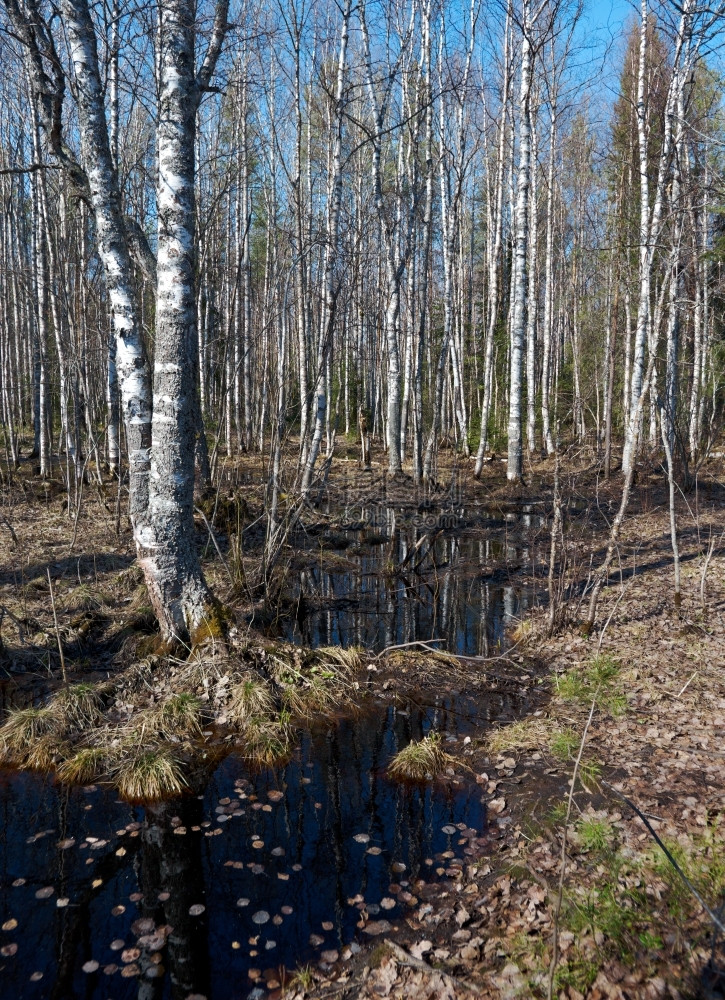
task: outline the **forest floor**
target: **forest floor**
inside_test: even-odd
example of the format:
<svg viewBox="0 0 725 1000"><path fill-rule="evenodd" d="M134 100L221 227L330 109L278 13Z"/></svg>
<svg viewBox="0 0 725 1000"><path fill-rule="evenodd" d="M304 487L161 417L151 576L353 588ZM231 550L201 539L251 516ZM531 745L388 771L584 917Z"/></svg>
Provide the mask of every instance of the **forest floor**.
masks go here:
<svg viewBox="0 0 725 1000"><path fill-rule="evenodd" d="M638 807L710 907L722 916L725 884L725 483L721 467L709 466L696 491L677 499L682 572L682 607L675 610L666 489L661 470L640 476L618 547L616 573L602 595L594 635L582 637L579 592L602 557L619 483L603 484L592 467L563 469L563 496L588 503L587 514L566 537L567 561L556 570L571 585L570 624L549 638L543 609L524 618L506 655L477 662L430 657L423 651L392 651L384 658L367 657L366 692L388 701L422 685L432 691L443 682L467 693L495 685L518 689L525 708L520 718L447 749L458 758L453 771L475 775L488 801L489 829L460 831L459 850L439 862L436 880L410 886L407 916L393 925L360 914L365 945L360 952L343 951L338 961L310 969L290 985L289 996L443 998L532 996L641 998L725 996L725 954L713 942L712 923L622 794ZM139 635L154 633L124 518L118 535L114 489L89 485L78 520L67 517L61 486L22 474L2 489L0 598L3 707L32 702L37 691L60 687L59 640L63 646L69 678L99 680L136 667ZM459 472L432 500L453 496L462 505L474 494L501 506L543 499L551 507L553 465L541 462L521 489L507 486L499 468L488 468L480 485ZM411 500L411 486L391 483L375 465L372 474L353 473L340 485L332 478L326 514L313 515L323 531L334 531L342 491L347 503ZM252 462L228 494L242 488L249 534L239 561L244 579L251 579L255 565L254 522L264 500ZM230 587L231 552L224 567L209 544L204 567L217 592L243 617L263 605L260 597ZM216 498L214 510L221 540L234 526ZM543 567L517 566L515 577L523 583L531 572L542 577ZM567 820L569 785L587 731ZM261 649L270 641L247 631ZM552 968L554 929L559 949Z"/></svg>

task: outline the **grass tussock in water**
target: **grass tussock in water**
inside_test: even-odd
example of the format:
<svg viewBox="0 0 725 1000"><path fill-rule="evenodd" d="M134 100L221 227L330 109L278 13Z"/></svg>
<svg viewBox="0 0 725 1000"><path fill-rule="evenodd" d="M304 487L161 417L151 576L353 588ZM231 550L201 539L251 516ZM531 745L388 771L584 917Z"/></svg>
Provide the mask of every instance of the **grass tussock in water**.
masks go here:
<svg viewBox="0 0 725 1000"><path fill-rule="evenodd" d="M4 759L18 764L26 756L28 752L41 738L55 733L57 729L57 720L53 711L48 706L42 707L33 707L11 710L6 721L0 730L0 750Z"/></svg>
<svg viewBox="0 0 725 1000"><path fill-rule="evenodd" d="M240 752L249 762L261 767L269 767L285 763L290 757L294 748L293 734L287 713L283 712L277 720L265 719L251 719L245 727L241 736Z"/></svg>
<svg viewBox="0 0 725 1000"><path fill-rule="evenodd" d="M87 784L95 781L107 771L109 756L108 751L101 747L84 747L79 749L71 756L61 762L57 768L57 776L61 782L69 784Z"/></svg>
<svg viewBox="0 0 725 1000"><path fill-rule="evenodd" d="M63 741L78 733L84 733L100 725L103 719L107 687L82 682L62 689L55 694L46 705L11 710L0 730L0 756L10 762L38 769L51 769Z"/></svg>
<svg viewBox="0 0 725 1000"><path fill-rule="evenodd" d="M275 711L275 702L273 694L269 686L263 679L254 677L250 674L246 674L240 681L232 686L225 712L227 722L231 725L241 728L245 727L252 719L272 716Z"/></svg>
<svg viewBox="0 0 725 1000"><path fill-rule="evenodd" d="M150 748L142 748L122 759L115 769L115 782L122 797L130 801L153 801L178 795L183 791L187 783L182 770L183 761L173 747L163 744Z"/></svg>
<svg viewBox="0 0 725 1000"><path fill-rule="evenodd" d="M282 656L278 653L273 657L274 665L273 669L275 682L282 692L282 702L292 716L307 720L315 715L332 713L351 707L356 690L354 676L363 663L361 652L358 648L321 647L305 654L293 648L288 655Z"/></svg>
<svg viewBox="0 0 725 1000"><path fill-rule="evenodd" d="M206 761L218 740L204 728L215 723L237 732L235 745L249 762L266 768L288 760L295 746L298 723L352 709L361 690L355 676L364 663L361 649L330 647L308 650L284 643L269 645L245 641L232 656L198 655L184 662L156 655L134 663L109 684L74 683L57 691L43 707L12 711L0 732L0 758L18 766L57 772L60 780L71 785L102 781L117 786L122 796L138 802L178 794L185 785L184 772L197 761Z"/></svg>
<svg viewBox="0 0 725 1000"><path fill-rule="evenodd" d="M46 733L28 748L24 756L23 765L32 770L48 772L53 770L68 752L68 746L60 736L54 733Z"/></svg>
<svg viewBox="0 0 725 1000"><path fill-rule="evenodd" d="M414 741L396 754L389 765L388 771L389 775L395 778L419 781L431 780L442 773L456 761L442 749L440 733L432 733L418 741Z"/></svg>

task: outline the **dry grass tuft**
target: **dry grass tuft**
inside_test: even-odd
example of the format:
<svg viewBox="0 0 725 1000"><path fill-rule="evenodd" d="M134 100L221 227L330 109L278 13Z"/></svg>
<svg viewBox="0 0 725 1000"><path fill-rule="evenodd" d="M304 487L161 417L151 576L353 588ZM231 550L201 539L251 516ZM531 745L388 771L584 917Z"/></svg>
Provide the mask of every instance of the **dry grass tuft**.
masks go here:
<svg viewBox="0 0 725 1000"><path fill-rule="evenodd" d="M253 719L267 718L273 715L275 711L275 703L273 694L269 686L261 679L246 675L242 680L233 686L225 709L225 713L229 724L243 728Z"/></svg>
<svg viewBox="0 0 725 1000"><path fill-rule="evenodd" d="M418 742L414 741L395 755L388 768L389 775L395 778L418 781L431 780L456 762L454 758L442 749L440 733L431 733Z"/></svg>
<svg viewBox="0 0 725 1000"><path fill-rule="evenodd" d="M354 674L362 664L361 651L354 647L346 649L339 647L321 647L301 658L299 651L294 650L289 657L276 653L272 658L274 677L276 682L282 690L282 700L291 715L306 719L318 714L333 713L350 704L353 687Z"/></svg>
<svg viewBox="0 0 725 1000"><path fill-rule="evenodd" d="M486 747L489 753L493 755L514 751L536 749L543 751L548 750L556 728L549 719L537 718L529 718L520 720L495 730L486 736Z"/></svg>
<svg viewBox="0 0 725 1000"><path fill-rule="evenodd" d="M30 749L43 737L51 735L57 735L58 726L56 713L48 706L11 710L4 724L0 729L0 752L6 760L17 761L25 756Z"/></svg>
<svg viewBox="0 0 725 1000"><path fill-rule="evenodd" d="M194 695L187 692L181 692L160 703L151 710L151 715L156 725L157 731L167 737L192 737L201 735L202 723L202 702Z"/></svg>
<svg viewBox="0 0 725 1000"><path fill-rule="evenodd" d="M66 603L77 610L90 611L99 610L103 607L111 602L109 596L99 589L92 587L84 582L67 594Z"/></svg>
<svg viewBox="0 0 725 1000"><path fill-rule="evenodd" d="M352 646L347 648L339 647L319 647L316 651L316 657L323 666L336 667L339 675L344 674L349 677L355 672L361 668L363 663L362 649Z"/></svg>
<svg viewBox="0 0 725 1000"><path fill-rule="evenodd" d="M63 760L68 751L67 745L57 733L46 733L29 746L24 756L23 766L33 770L49 772L55 769L59 762Z"/></svg>
<svg viewBox="0 0 725 1000"><path fill-rule="evenodd" d="M56 693L50 702L48 707L55 717L58 730L66 732L73 730L79 730L83 731L95 727L101 720L104 709L104 698L105 690L94 684L81 682L62 689Z"/></svg>
<svg viewBox="0 0 725 1000"><path fill-rule="evenodd" d="M109 758L108 750L101 747L85 747L77 750L74 755L61 762L57 769L58 778L63 782L69 784L89 784L106 772Z"/></svg>
<svg viewBox="0 0 725 1000"><path fill-rule="evenodd" d="M138 802L152 801L175 796L182 792L187 783L182 770L182 762L169 745L160 745L151 749L143 748L123 758L115 769L114 776L120 795L125 799Z"/></svg>
<svg viewBox="0 0 725 1000"><path fill-rule="evenodd" d="M289 725L289 715L283 712L278 720L262 719L251 719L245 727L242 735L243 743L241 753L247 760L259 766L266 767L280 764L289 759L293 751L292 731Z"/></svg>

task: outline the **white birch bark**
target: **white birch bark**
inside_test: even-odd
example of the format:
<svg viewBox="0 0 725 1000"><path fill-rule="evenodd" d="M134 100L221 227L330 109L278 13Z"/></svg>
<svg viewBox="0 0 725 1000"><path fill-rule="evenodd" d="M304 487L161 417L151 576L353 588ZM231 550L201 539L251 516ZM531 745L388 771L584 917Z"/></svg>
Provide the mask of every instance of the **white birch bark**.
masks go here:
<svg viewBox="0 0 725 1000"><path fill-rule="evenodd" d="M63 7L76 79L78 108L91 200L95 217L98 250L102 261L112 312L112 320L116 341L116 367L126 433L129 461L130 514L136 528L147 507L151 435L151 411L150 382L131 276L131 265L121 209L117 178L111 152L99 71L95 33L86 0L65 0Z"/></svg>
<svg viewBox="0 0 725 1000"><path fill-rule="evenodd" d="M315 389L316 409L312 438L306 459L301 484L302 495L308 495L324 431L328 401L326 391L326 371L335 318L337 295L335 268L338 251L340 217L342 198L342 153L344 96L351 4L351 0L345 0L341 30L335 93L335 132L330 180L327 244L325 254L324 277L324 300L321 314L315 377Z"/></svg>
<svg viewBox="0 0 725 1000"><path fill-rule="evenodd" d="M518 102L519 130L519 158L516 189L515 222L514 270L510 343L508 437L508 457L507 478L510 482L520 480L523 473L522 425L522 398L523 354L526 325L527 267L529 228L528 209L531 165L531 134L530 103L533 69L533 55L530 34L531 29L530 0L522 0L522 27L521 72Z"/></svg>
<svg viewBox="0 0 725 1000"><path fill-rule="evenodd" d="M195 261L195 139L197 110L204 86L208 86L226 32L226 2L217 7L214 28L205 60L197 76L194 71L194 6L192 0L163 0L159 7L159 121L157 131L158 163L157 198L158 227L156 337L154 362L152 444L148 510L137 533L140 564L144 567L149 595L165 638L194 641L196 632L214 613L213 601L203 575L195 545L193 509L196 421L193 353L197 350L194 277Z"/></svg>
<svg viewBox="0 0 725 1000"><path fill-rule="evenodd" d="M537 287L538 239L537 172L537 139L536 116L532 109L531 120L532 163L529 197L529 249L527 301L526 348L527 411L527 445L530 456L534 453L536 446L535 429L536 407L536 350L538 299Z"/></svg>
<svg viewBox="0 0 725 1000"><path fill-rule="evenodd" d="M488 427L492 396L494 361L494 339L499 309L499 271L501 264L501 249L502 245L504 181L506 170L506 124L511 74L510 44L511 0L507 10L504 47L504 75L499 128L496 170L495 204L489 229L488 288L487 323L485 346L480 440L475 462L474 477L479 478L482 471L484 457L488 442ZM491 227L493 231L493 240L491 240Z"/></svg>
<svg viewBox="0 0 725 1000"><path fill-rule="evenodd" d="M651 284L653 263L661 232L663 206L672 150L673 128L680 90L684 87L695 54L690 44L692 0L685 0L680 18L673 58L673 68L667 92L662 142L653 199L651 199L648 170L649 160L649 110L646 99L646 89L648 66L648 0L641 0L641 15L636 107L639 165L640 213L639 296L631 377L629 409L630 416L626 426L622 468L626 476L635 458L635 446L638 436L633 425L636 413L641 420L641 408L637 406L641 394L647 341L652 329L651 320Z"/></svg>

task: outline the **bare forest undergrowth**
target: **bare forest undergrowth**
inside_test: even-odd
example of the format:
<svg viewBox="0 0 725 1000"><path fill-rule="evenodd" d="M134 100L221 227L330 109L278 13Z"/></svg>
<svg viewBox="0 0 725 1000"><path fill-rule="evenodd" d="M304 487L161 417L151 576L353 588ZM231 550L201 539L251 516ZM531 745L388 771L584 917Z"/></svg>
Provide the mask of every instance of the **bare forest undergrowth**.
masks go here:
<svg viewBox="0 0 725 1000"><path fill-rule="evenodd" d="M475 776L488 801L488 829L461 831L458 848L437 869L438 881L412 885L407 917L392 927L361 912L360 928L374 942L355 956L347 949L334 964L307 970L289 985L291 996L515 997L657 997L722 996L725 956L714 941L711 922L622 794L638 807L712 910L720 914L725 892L725 753L725 489L721 468L708 467L696 490L677 498L683 606L675 610L666 482L659 467L640 473L592 636L582 636L588 580L602 559L621 484L599 480L595 468L562 467L562 498L577 514L565 520L554 573L557 592L569 607L552 637L546 605L521 620L506 655L479 660L442 656L421 648L373 656L369 651L301 650L256 631L284 606L285 580L298 572L306 557L290 545L281 556L265 593L255 587L264 539L262 476L251 458L200 504L197 529L207 577L232 617L226 638L211 625L187 653L165 658L154 652L154 624L123 516L117 536L116 486L87 486L78 516L69 515L60 483L34 478L24 468L2 490L0 603L3 707L36 707L28 720L35 759L27 760L27 744L4 745L7 761L56 770L67 780L111 779L132 799L136 774L122 770L129 755L146 764L161 745L181 788L232 747L263 763L282 758L294 743L296 726L415 692L433 692L442 685L482 696L492 688L517 690L527 709L522 717L446 747L444 780ZM426 509L456 504L470 517L476 504L505 507L533 499L542 502L551 524L553 464L534 465L524 487L511 488L493 462L479 483L459 470L440 471L441 487L424 498ZM333 471L321 505L303 513L300 524L309 537L323 539L339 529L342 505L422 503L410 480L387 480L376 462L371 473ZM546 586L547 566L522 563L508 568L512 579ZM85 713L59 727L56 709L79 684L86 695L71 710ZM51 694L50 715L36 712L40 694Z"/></svg>

